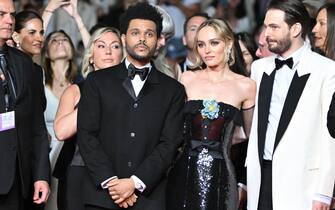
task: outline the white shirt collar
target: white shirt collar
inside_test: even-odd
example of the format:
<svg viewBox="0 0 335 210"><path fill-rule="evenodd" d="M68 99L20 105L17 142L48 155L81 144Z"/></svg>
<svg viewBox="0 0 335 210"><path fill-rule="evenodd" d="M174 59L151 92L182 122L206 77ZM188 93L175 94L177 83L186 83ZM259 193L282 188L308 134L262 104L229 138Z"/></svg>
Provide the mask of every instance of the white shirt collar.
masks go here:
<svg viewBox="0 0 335 210"><path fill-rule="evenodd" d="M149 67L149 73L151 70L152 66L150 62L145 65L143 66L135 66L134 64L135 67L140 69L143 68ZM127 58L126 56L125 60L125 64L127 69L128 69L128 67L130 64L130 62Z"/></svg>
<svg viewBox="0 0 335 210"><path fill-rule="evenodd" d="M311 46L310 45L308 42L304 42L304 45L299 48L286 58L287 59L291 57L293 58L294 63L292 69L292 70L296 69L299 63L301 63L302 55L305 54L306 51L310 49ZM282 60L285 59L278 55L273 55L272 58L272 67L265 70L265 72L269 75L274 71L275 67L274 57ZM304 74L304 69L297 69L298 75L300 76Z"/></svg>

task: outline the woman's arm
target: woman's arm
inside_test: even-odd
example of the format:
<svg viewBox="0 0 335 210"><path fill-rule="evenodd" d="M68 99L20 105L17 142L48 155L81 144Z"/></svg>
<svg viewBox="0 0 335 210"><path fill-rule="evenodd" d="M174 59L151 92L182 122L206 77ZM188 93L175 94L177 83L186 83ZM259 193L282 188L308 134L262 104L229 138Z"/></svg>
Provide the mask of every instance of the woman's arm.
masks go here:
<svg viewBox="0 0 335 210"><path fill-rule="evenodd" d="M62 141L67 139L77 133L77 103L79 102L80 96L80 92L79 87L75 84L74 84L72 85L66 89L61 97L54 123L54 128L55 134L58 140Z"/></svg>
<svg viewBox="0 0 335 210"><path fill-rule="evenodd" d="M47 31L47 28L51 18L56 9L60 8L62 6L69 5L70 3L69 1L57 0L50 0L48 4L44 10L42 16L43 21L43 25L44 31Z"/></svg>
<svg viewBox="0 0 335 210"><path fill-rule="evenodd" d="M73 17L76 22L77 26L82 37L83 44L85 48L87 48L90 37L90 35L86 27L83 22L81 17L78 12L78 8L77 4L78 0L70 0L70 4L68 5L63 7L64 10L72 17Z"/></svg>

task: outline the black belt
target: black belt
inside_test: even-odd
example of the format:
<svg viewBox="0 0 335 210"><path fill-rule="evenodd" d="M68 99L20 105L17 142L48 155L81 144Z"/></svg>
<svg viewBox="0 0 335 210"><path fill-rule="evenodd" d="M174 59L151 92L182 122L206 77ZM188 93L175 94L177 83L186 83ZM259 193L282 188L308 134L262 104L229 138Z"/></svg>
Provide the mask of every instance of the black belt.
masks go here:
<svg viewBox="0 0 335 210"><path fill-rule="evenodd" d="M190 150L189 149L189 154L193 156L197 156L203 149L208 149L208 153L214 157L212 158L223 159L222 150L223 149L222 146L221 142L213 140L191 140L189 144Z"/></svg>

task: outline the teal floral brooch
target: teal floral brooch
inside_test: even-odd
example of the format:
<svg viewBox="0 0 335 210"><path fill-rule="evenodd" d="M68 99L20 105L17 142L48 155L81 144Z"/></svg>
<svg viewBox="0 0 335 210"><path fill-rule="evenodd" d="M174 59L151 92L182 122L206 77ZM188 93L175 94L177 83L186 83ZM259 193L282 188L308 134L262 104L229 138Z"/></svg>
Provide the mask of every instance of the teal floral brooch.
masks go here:
<svg viewBox="0 0 335 210"><path fill-rule="evenodd" d="M217 101L215 100L203 100L203 107L205 107L201 110L201 114L203 118L207 118L212 120L217 118L219 114L219 105Z"/></svg>

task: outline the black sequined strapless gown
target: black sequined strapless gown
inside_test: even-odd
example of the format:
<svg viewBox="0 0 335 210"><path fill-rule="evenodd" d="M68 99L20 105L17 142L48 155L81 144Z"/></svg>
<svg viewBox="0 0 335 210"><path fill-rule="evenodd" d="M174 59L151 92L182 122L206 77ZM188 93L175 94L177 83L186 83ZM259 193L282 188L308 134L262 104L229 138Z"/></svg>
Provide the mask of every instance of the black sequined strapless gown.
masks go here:
<svg viewBox="0 0 335 210"><path fill-rule="evenodd" d="M229 156L230 143L233 125L233 118L238 109L233 106L219 102L219 111L218 116L214 119L208 119L201 114L201 111L204 107L202 100L186 101L185 108L186 119L185 124L185 134L186 142L182 153L169 173L167 188L167 210L237 210L238 206L238 194L234 168Z"/></svg>

